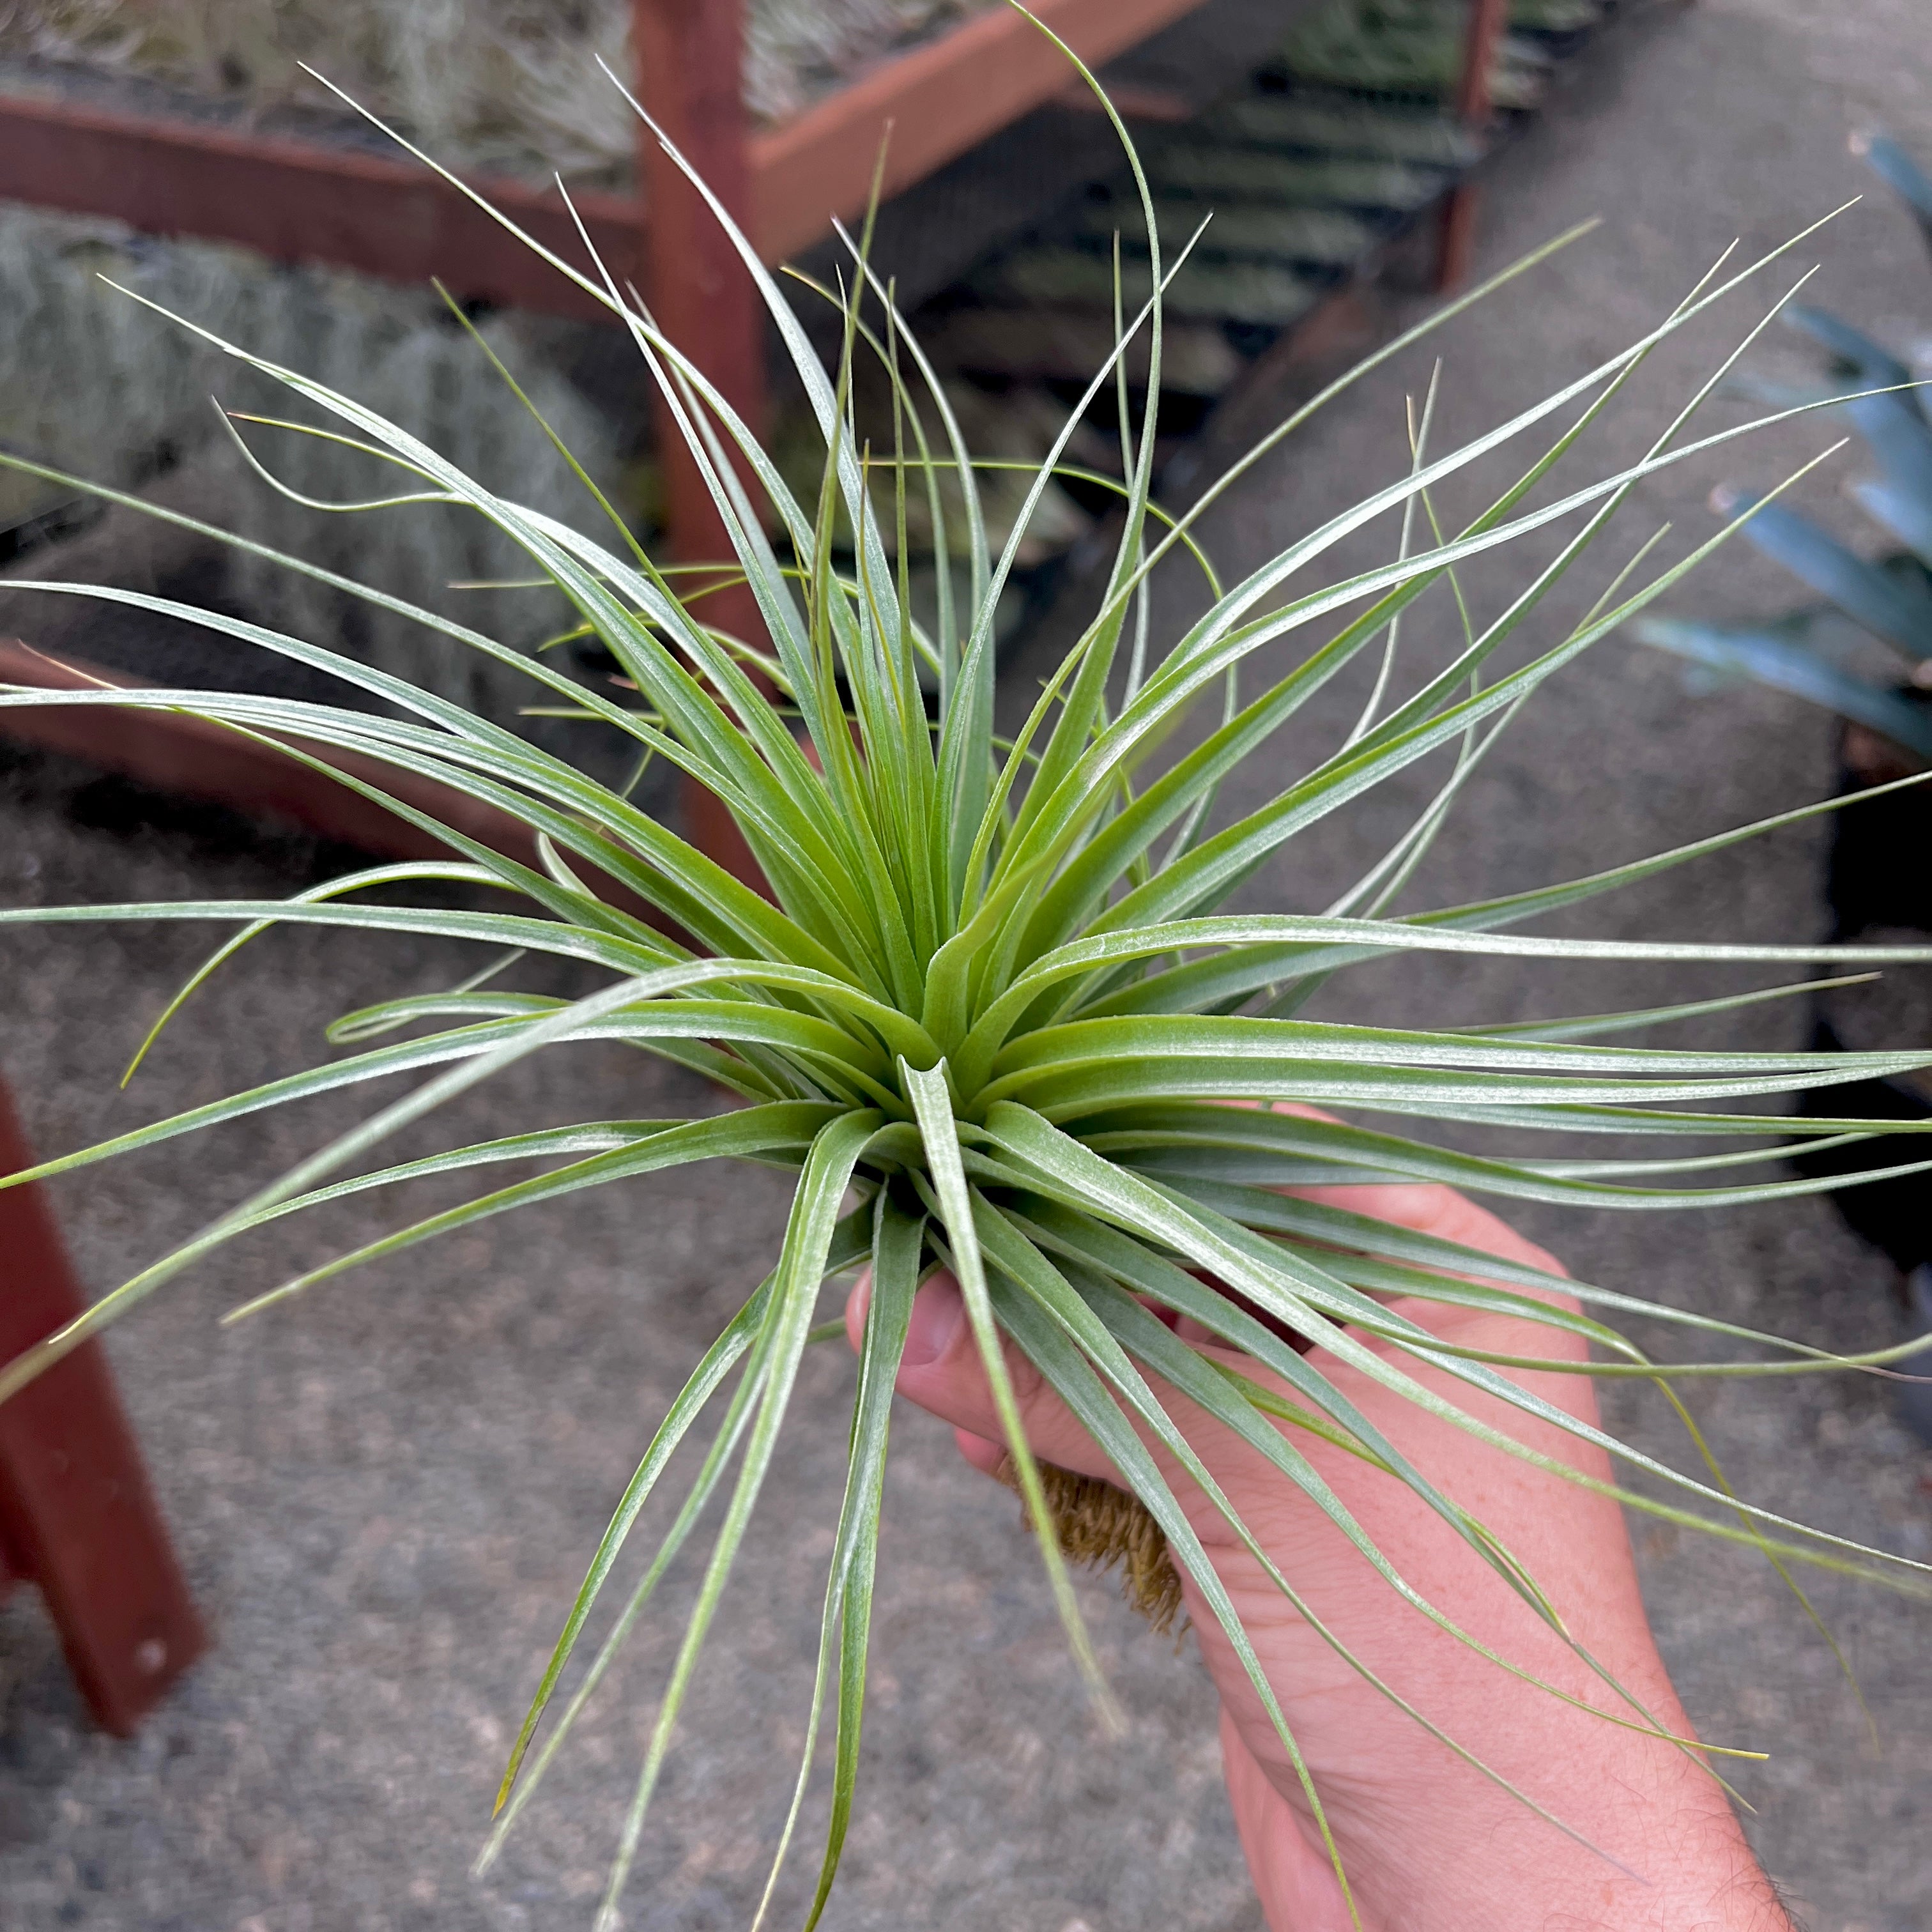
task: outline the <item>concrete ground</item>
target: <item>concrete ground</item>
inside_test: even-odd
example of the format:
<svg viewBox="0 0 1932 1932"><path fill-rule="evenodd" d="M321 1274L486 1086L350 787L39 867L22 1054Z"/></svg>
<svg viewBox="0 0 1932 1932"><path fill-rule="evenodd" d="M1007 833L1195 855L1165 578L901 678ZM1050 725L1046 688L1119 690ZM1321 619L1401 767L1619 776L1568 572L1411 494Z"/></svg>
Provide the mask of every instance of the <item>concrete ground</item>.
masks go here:
<svg viewBox="0 0 1932 1932"><path fill-rule="evenodd" d="M682 1174L506 1220L229 1331L214 1325L225 1306L393 1220L348 1212L226 1252L124 1323L112 1349L218 1646L131 1744L88 1729L31 1595L0 1608L0 1924L9 1931L358 1932L587 1926L686 1593L643 1632L523 1841L482 1883L466 1877L505 1748L569 1594L652 1420L775 1246L784 1200L775 1178L740 1170ZM1133 1728L1122 1744L1095 1736L1010 1499L960 1468L941 1430L907 1413L894 1438L864 1786L832 1925L1065 1932L1247 1932L1258 1924L1219 1785L1210 1697L1189 1652L1148 1636L1096 1583L1086 1595ZM1550 388L1651 324L1736 234L1758 249L1869 185L1844 148L1848 129L1880 122L1932 151L1932 84L1916 0L1711 0L1643 10L1611 35L1544 125L1500 168L1481 247L1491 266L1588 213L1606 226L1510 296L1448 332L1440 446ZM1815 1593L1878 1714L1876 1747L1828 1654L1774 1580L1742 1558L1646 1528L1637 1544L1665 1652L1706 1734L1771 1747L1771 1762L1742 1774L1755 1841L1814 1932L1910 1932L1932 1920L1932 1691L1924 1607L1826 1579ZM1800 706L1756 692L1690 698L1672 664L1612 640L1529 706L1437 848L1410 902L1447 902L1578 874L1821 795L1832 783L1829 726ZM0 1012L0 1058L40 1147L59 1150L302 1064L338 1011L470 970L455 948L319 934L261 942L188 1012L125 1096L114 1084L134 1040L206 943L185 927L12 932ZM809 1359L788 1443L640 1855L626 1924L691 1931L748 1922L798 1746L850 1372L835 1348ZM1520 1217L1595 1280L1842 1348L1893 1333L1886 1269L1817 1203L1728 1214ZM322 863L302 842L239 839L219 820L161 814L66 766L8 760L0 890L18 903L289 892ZM1920 1556L1932 1554L1932 1469L1870 1383L1728 1384L1696 1405L1742 1489L1809 1521ZM343 1112L316 1104L74 1178L55 1192L84 1275L104 1288L313 1145ZM1376 375L1242 484L1208 524L1216 557L1238 572L1400 466L1402 395L1426 382L1429 351ZM1819 928L1816 833L1796 832L1611 900L1566 925L1618 936L1806 938ZM1440 965L1338 987L1328 1010L1360 1018L1504 1018L1684 997L1656 971L1529 973ZM449 1131L704 1109L704 1091L638 1058L577 1052L466 1103ZM1900 343L1932 317L1932 280L1909 224L1876 197L1817 243L1822 298ZM1418 773L1299 843L1251 893L1257 904L1317 908L1377 855L1431 788ZM1666 517L1686 539L1710 527L1703 497L1719 476L1768 477L1828 439L1805 426L1643 485L1617 554ZM1658 412L1722 348L1703 328L1661 352L1630 406L1580 453L1580 478L1640 452ZM1778 607L1786 587L1739 548L1674 596L1675 608L1733 616ZM1328 698L1230 802L1246 804L1352 718L1360 685ZM1723 1029L1735 1041L1790 1043L1802 1016L1773 1006ZM1471 573L1472 599L1492 610L1534 552ZM1622 1400L1616 1418L1642 1445L1678 1453L1664 1419ZM1444 646L1441 623L1412 628L1416 662ZM1805 494L1840 518L1834 479Z"/></svg>

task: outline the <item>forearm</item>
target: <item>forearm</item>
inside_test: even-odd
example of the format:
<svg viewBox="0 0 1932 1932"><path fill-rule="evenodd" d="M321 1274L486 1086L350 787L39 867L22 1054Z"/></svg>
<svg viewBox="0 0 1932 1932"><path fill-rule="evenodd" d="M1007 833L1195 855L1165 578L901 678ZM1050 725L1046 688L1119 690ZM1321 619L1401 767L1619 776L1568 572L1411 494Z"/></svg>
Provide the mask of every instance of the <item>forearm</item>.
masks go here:
<svg viewBox="0 0 1932 1932"><path fill-rule="evenodd" d="M1539 1818L1508 1821L1486 1839L1467 1814L1454 1824L1454 1849L1442 1857L1417 1856L1394 1897L1383 1887L1378 1932L1792 1932L1790 1921L1720 1792L1708 1790L1657 1801L1618 1791L1617 1804L1594 1817L1580 1789L1549 1808L1590 1840L1587 1845L1558 1838L1555 1828ZM1612 1767L1592 1766L1589 1780L1617 1779ZM1278 1932L1298 1932L1289 1918Z"/></svg>
<svg viewBox="0 0 1932 1932"><path fill-rule="evenodd" d="M1792 1924L1743 1836L1722 1787L1688 1750L1557 1704L1546 1690L1507 1682L1453 1722L1454 1734L1514 1789L1505 1790L1402 1718L1395 1726L1366 1719L1363 1761L1324 1780L1327 1816L1364 1932L1792 1932ZM1252 1725L1229 1717L1222 1728L1230 1796L1270 1932L1352 1932L1348 1906L1289 1768ZM1645 1701L1662 1724L1682 1736L1686 1727L1667 1687L1645 1686ZM1648 1674L1625 1660L1619 1673L1628 1682Z"/></svg>
<svg viewBox="0 0 1932 1932"><path fill-rule="evenodd" d="M1790 1922L1749 1849L1717 1775L1726 1761L1700 1748L1648 1627L1620 1512L1614 1502L1531 1469L1469 1467L1465 1495L1549 1593L1564 1622L1554 1629L1437 1516L1377 1474L1349 1462L1329 1470L1337 1492L1446 1621L1437 1623L1398 1597L1328 1525L1300 1532L1296 1567L1311 1622L1236 1551L1221 1546L1218 1564L1286 1706L1300 1705L1298 1732L1367 1932L1790 1932ZM1329 1932L1310 1899L1323 1888L1266 1834L1295 1832L1324 1874L1330 1862L1290 1757L1221 1635L1198 1613L1196 1628L1238 1734L1277 1805L1250 1805L1243 1834L1276 1932ZM1338 1932L1349 1932L1348 1910L1329 1874ZM1546 1446L1589 1466L1575 1444ZM1265 1525L1271 1511L1256 1498L1249 1514Z"/></svg>
<svg viewBox="0 0 1932 1932"><path fill-rule="evenodd" d="M1792 1932L1690 1732L1650 1634L1606 1459L1580 1434L1595 1420L1579 1341L1498 1311L1396 1303L1391 1309L1475 1360L1552 1359L1549 1369L1512 1372L1544 1412L1472 1390L1444 1366L1407 1360L1402 1373L1442 1400L1425 1405L1353 1364L1310 1354L1370 1433L1437 1484L1450 1504L1318 1431L1292 1432L1307 1480L1163 1388L1155 1391L1214 1480L1210 1495L1162 1444L1150 1444L1245 1636L1238 1645L1190 1578L1187 1610L1220 1694L1230 1799L1271 1932ZM1003 1462L1003 1432L956 1288L938 1281L921 1288L898 1382L902 1392L953 1425L968 1458L990 1474ZM1556 1273L1556 1263L1472 1204L1442 1188L1343 1190L1398 1223ZM1024 1427L1037 1456L1082 1476L1118 1480L1115 1468L1023 1356L1007 1358ZM1201 1354L1264 1384L1268 1373L1246 1356L1184 1330ZM1312 1788L1347 1879L1346 1891L1309 1793ZM866 1312L862 1288L848 1306L856 1347ZM1258 1660L1274 1694L1258 1694L1249 1672ZM1550 1408L1568 1408L1582 1430L1559 1426ZM1581 1490L1552 1471L1554 1463L1587 1478ZM1528 1453L1510 1456L1496 1445L1506 1435Z"/></svg>

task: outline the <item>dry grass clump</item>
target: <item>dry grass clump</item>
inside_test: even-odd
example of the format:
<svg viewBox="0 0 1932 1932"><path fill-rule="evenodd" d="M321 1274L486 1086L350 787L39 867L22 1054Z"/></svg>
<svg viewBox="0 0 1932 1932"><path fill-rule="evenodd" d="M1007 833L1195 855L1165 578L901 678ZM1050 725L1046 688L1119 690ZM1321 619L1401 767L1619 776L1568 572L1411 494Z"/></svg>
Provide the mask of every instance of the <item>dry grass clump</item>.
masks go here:
<svg viewBox="0 0 1932 1932"><path fill-rule="evenodd" d="M1298 21L1283 44L1282 54L1289 70L1306 81L1371 92L1442 98L1454 91L1465 62L1468 10L1463 0L1338 0ZM1510 32L1498 48L1489 83L1492 100L1504 107L1528 106L1541 92L1548 60L1534 41ZM1516 0L1509 15L1511 28L1549 32L1572 32L1592 23L1603 10L1592 0Z"/></svg>

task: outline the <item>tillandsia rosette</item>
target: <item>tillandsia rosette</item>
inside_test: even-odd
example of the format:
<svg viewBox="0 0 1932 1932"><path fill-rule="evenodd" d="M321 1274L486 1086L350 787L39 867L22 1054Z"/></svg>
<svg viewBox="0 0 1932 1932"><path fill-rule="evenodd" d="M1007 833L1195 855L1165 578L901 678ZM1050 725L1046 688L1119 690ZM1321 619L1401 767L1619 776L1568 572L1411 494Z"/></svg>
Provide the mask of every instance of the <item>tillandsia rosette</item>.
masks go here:
<svg viewBox="0 0 1932 1932"><path fill-rule="evenodd" d="M543 1672L505 1777L486 1860L512 1826L666 1570L716 1510L688 1621L611 1869L612 1916L828 1285L862 1265L872 1287L849 1416L802 1418L850 1432L798 1790L830 1732L826 1838L806 1922L824 1910L853 1810L891 1396L910 1310L922 1280L955 1275L994 1397L1015 1484L1044 1527L1065 1490L1048 1480L1021 1430L1010 1359L1058 1392L1109 1458L1144 1556L1150 1532L1250 1676L1314 1816L1324 1804L1166 1464L1196 1483L1266 1559L1174 1419L1178 1396L1268 1458L1419 1618L1452 1628L1322 1481L1302 1445L1319 1438L1405 1485L1561 1636L1561 1610L1481 1522L1411 1462L1322 1365L1602 1490L1478 1413L1489 1401L1602 1452L1646 1484L1609 1486L1631 1508L1800 1564L1919 1586L1927 1570L1731 1496L1551 1404L1480 1353L1458 1348L1405 1310L1480 1306L1542 1324L1555 1366L1654 1381L1882 1366L1914 1346L1836 1356L1585 1281L1575 1282L1282 1190L1313 1182L1448 1182L1502 1200L1656 1209L1737 1204L1804 1192L1772 1164L1796 1143L1922 1131L1928 1124L1755 1112L1752 1103L1928 1064L1924 1051L1824 1055L1606 1043L1618 1031L1774 998L1790 987L1537 1026L1412 1031L1304 1017L1310 997L1365 962L1436 952L1540 962L1751 962L1767 968L1932 958L1932 950L1633 943L1540 936L1522 929L1766 828L1750 826L1542 890L1394 916L1390 910L1496 736L1522 702L1595 641L1667 591L1721 536L1644 578L1654 537L1633 548L1593 607L1537 637L1552 593L1648 478L1744 433L1688 433L1718 378L1698 388L1642 459L1564 488L1544 488L1652 352L1762 272L1727 260L1647 334L1538 404L1446 454L1418 418L1407 472L1225 586L1195 535L1202 512L1354 377L1344 377L1265 435L1186 514L1158 510L1150 491L1162 340L1160 289L1174 266L1151 235L1149 292L1126 301L1116 350L1030 466L1032 501L1089 410L1118 408L1118 533L1094 610L1011 736L996 734L994 625L1028 519L1023 508L997 551L944 389L860 238L842 295L844 344L829 372L788 298L716 202L808 398L824 457L814 496L796 494L694 360L598 274L554 262L609 304L708 481L762 634L728 636L615 520L603 540L482 488L436 450L337 392L222 342L403 478L397 496L473 511L514 539L620 668L618 696L428 610L406 614L527 682L534 698L597 720L710 793L741 832L769 892L746 884L633 802L503 727L376 668L241 617L134 590L40 583L180 618L339 678L358 701L340 706L181 690L0 693L8 704L184 710L318 763L334 752L438 782L527 828L538 862L523 863L357 777L456 856L378 866L284 899L103 904L0 913L0 922L186 920L236 928L179 998L193 995L237 948L290 924L473 941L482 970L454 989L407 993L340 1022L334 1043L352 1050L298 1074L63 1156L36 1171L67 1171L314 1095L354 1089L370 1112L0 1373L1 1397L220 1244L325 1201L472 1172L483 1191L262 1295L251 1308L522 1206L706 1159L775 1162L797 1174L783 1243L770 1271L706 1354L644 1450ZM386 1140L501 1070L554 1046L619 1041L694 1069L742 1103L705 1118L584 1121L382 1166ZM1320 914L1230 913L1223 908L1258 867L1338 807L1439 752L1448 763L1434 800L1353 890ZM1562 538L1500 613L1412 674L1400 654L1403 614L1466 562L1538 531ZM1216 812L1217 790L1318 691L1359 659L1373 693L1345 741L1240 815ZM1437 490L1491 452L1527 442L1519 478L1470 521L1439 524ZM511 991L517 957L551 954L596 970L599 989L573 999ZM855 369L884 372L896 399L890 449L859 445L851 423ZM1178 635L1156 639L1149 574L1198 570L1205 607ZM640 1564L628 1547L641 1511L697 1430L684 1498ZM1078 1663L1105 1706L1058 1535L1036 1544ZM1706 1358L1652 1360L1609 1318L1640 1313L1683 1333ZM1386 520L1390 560L1324 581L1324 566L1356 532ZM931 599L915 608L905 521L913 500L934 536ZM586 1666L576 1654L593 1606L608 1587L626 1594L614 1633ZM1648 1138L1655 1151L1551 1158L1552 1135ZM1478 1156L1438 1146L1432 1126L1494 1130L1515 1151ZM1293 1610L1356 1669L1348 1628L1323 1627L1288 1577L1268 1570ZM1371 358L1398 352L1548 254L1547 248ZM1186 1315L1253 1372L1204 1353L1155 1312ZM1136 400L1115 373L1126 344L1144 340L1147 380ZM277 561L394 610L395 601L291 556ZM1654 1727L1606 1685L1604 1721Z"/></svg>

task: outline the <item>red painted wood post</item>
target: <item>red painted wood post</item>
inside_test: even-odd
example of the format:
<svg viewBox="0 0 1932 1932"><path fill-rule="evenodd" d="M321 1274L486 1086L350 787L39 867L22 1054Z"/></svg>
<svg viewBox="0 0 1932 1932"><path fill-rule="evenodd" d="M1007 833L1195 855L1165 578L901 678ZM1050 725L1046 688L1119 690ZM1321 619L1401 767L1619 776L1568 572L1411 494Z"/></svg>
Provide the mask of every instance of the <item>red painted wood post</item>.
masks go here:
<svg viewBox="0 0 1932 1932"><path fill-rule="evenodd" d="M146 232L230 240L278 261L323 261L420 286L436 276L456 295L598 320L608 313L460 194L412 158L129 111L19 97L0 97L0 199L86 214L105 214ZM584 260L575 223L554 190L496 176L474 182L489 200L548 249L576 263ZM638 240L635 204L620 195L592 190L573 193L574 206L598 250L620 278L635 273Z"/></svg>
<svg viewBox="0 0 1932 1932"><path fill-rule="evenodd" d="M1471 0L1462 69L1454 100L1454 110L1460 124L1479 137L1486 127L1491 115L1490 75L1508 20L1510 0ZM1466 178L1449 191L1442 208L1436 280L1438 290L1450 290L1466 278L1473 260L1480 190Z"/></svg>
<svg viewBox="0 0 1932 1932"><path fill-rule="evenodd" d="M207 1635L189 1595L99 1342L79 1348L0 1407L0 1585L23 1579L39 1585L76 1681L97 1721L115 1734L127 1736L206 1646ZM40 1188L29 1186L0 1190L0 1362L12 1360L87 1306ZM34 1165L3 1084L0 1084L0 1174Z"/></svg>
<svg viewBox="0 0 1932 1932"><path fill-rule="evenodd" d="M762 435L766 418L765 315L752 278L712 214L648 127L640 127L638 172L645 202L646 298L663 333L692 361L749 426ZM742 104L742 13L741 0L634 0L633 29L639 98L665 134L743 228L750 229L753 194L748 121ZM659 399L656 438L673 559L680 563L731 562L734 554L706 484L668 410ZM710 856L748 882L762 885L762 876L735 824L711 794L688 782L685 793L686 834ZM749 588L735 585L708 595L700 609L716 626L758 642L765 632Z"/></svg>

